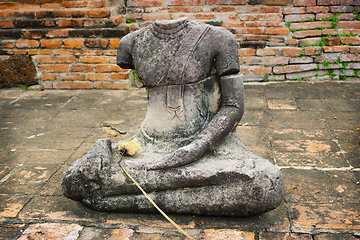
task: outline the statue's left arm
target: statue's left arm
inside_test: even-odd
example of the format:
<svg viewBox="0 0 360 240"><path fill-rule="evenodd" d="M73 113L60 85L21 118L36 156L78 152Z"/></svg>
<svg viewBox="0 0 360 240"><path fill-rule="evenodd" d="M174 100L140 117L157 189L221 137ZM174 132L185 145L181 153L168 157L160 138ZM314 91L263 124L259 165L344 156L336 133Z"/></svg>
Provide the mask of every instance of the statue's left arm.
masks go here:
<svg viewBox="0 0 360 240"><path fill-rule="evenodd" d="M242 79L241 75L237 74L239 70L239 63L238 50L235 37L229 32L221 28L220 32L224 35L216 33L218 47L217 45L218 52L215 57L216 68L220 79L222 104L219 110L210 122L196 137L190 144L180 148L159 161L154 162L151 166L148 166L149 169L163 169L182 166L196 161L205 155L214 146L232 131L238 124L244 112L244 92Z"/></svg>

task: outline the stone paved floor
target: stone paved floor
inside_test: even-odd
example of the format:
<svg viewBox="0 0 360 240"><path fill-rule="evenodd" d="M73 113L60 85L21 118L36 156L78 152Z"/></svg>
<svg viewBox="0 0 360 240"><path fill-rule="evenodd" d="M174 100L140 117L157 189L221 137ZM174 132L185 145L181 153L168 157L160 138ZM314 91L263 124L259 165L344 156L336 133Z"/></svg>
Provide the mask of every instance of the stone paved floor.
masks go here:
<svg viewBox="0 0 360 240"><path fill-rule="evenodd" d="M265 214L244 218L234 218L170 215L172 219L196 239L360 239L360 154L358 129L360 121L360 81L354 82L328 82L318 83L300 82L246 85L246 112L238 128L242 140L251 151L272 161L281 168L286 182L286 194L284 202L276 209ZM161 215L96 212L62 196L60 184L62 176L70 164L87 152L97 139L107 137L116 142L137 132L146 110L146 96L144 90L124 91L79 90L67 91L24 91L16 89L0 89L0 239L185 239ZM128 133L116 137L109 135L106 125L112 125Z"/></svg>

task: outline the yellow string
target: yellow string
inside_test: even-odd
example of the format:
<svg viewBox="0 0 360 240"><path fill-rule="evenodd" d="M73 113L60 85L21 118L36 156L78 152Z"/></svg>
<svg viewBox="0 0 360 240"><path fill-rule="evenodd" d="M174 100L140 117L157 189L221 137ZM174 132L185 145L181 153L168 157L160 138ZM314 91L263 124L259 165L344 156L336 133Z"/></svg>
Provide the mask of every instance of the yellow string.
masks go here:
<svg viewBox="0 0 360 240"><path fill-rule="evenodd" d="M129 174L121 164L119 164L121 168L122 168L125 173L134 183L146 197L158 211L177 229L188 238L193 240L195 239L188 234L178 225L169 217L159 208L156 204L148 195L142 188Z"/></svg>

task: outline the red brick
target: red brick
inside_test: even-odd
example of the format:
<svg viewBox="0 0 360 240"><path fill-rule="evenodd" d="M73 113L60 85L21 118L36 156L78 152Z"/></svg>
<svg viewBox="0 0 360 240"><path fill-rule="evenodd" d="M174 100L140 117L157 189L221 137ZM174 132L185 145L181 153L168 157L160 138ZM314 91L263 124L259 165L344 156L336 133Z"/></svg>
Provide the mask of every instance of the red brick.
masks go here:
<svg viewBox="0 0 360 240"><path fill-rule="evenodd" d="M279 53L279 49L275 48L266 48L262 49L257 49L256 51L256 55L261 56L273 56L278 54Z"/></svg>
<svg viewBox="0 0 360 240"><path fill-rule="evenodd" d="M250 67L250 69L253 73L258 74L270 74L272 70L272 68L270 67L263 67L258 66L254 67Z"/></svg>
<svg viewBox="0 0 360 240"><path fill-rule="evenodd" d="M79 8L86 7L88 3L87 1L63 1L62 3L62 7L69 8Z"/></svg>
<svg viewBox="0 0 360 240"><path fill-rule="evenodd" d="M61 17L70 17L71 15L69 10L53 10L52 13L54 18Z"/></svg>
<svg viewBox="0 0 360 240"><path fill-rule="evenodd" d="M305 7L288 7L283 9L283 14L287 15L288 14L299 14L306 13L306 11Z"/></svg>
<svg viewBox="0 0 360 240"><path fill-rule="evenodd" d="M285 44L290 45L297 45L298 44L298 40L296 39L287 39L285 43Z"/></svg>
<svg viewBox="0 0 360 240"><path fill-rule="evenodd" d="M315 15L313 14L296 14L292 15L286 15L285 18L285 22L293 22L308 21L308 19L313 18L311 19L315 19Z"/></svg>
<svg viewBox="0 0 360 240"><path fill-rule="evenodd" d="M39 41L35 40L29 40L19 39L18 41L17 39L16 46L18 48L34 48L39 47Z"/></svg>
<svg viewBox="0 0 360 240"><path fill-rule="evenodd" d="M84 40L82 39L66 39L62 42L64 43L64 47L67 48L80 48L84 47Z"/></svg>
<svg viewBox="0 0 360 240"><path fill-rule="evenodd" d="M178 6L191 5L203 5L205 4L205 0L169 0L167 1L168 5L174 5ZM210 3L209 2L208 0L208 3L209 4L212 4Z"/></svg>
<svg viewBox="0 0 360 240"><path fill-rule="evenodd" d="M267 6L269 7L260 7L260 13L279 13L280 11L280 7L273 7Z"/></svg>
<svg viewBox="0 0 360 240"><path fill-rule="evenodd" d="M62 47L62 43L61 40L53 40L43 39L41 40L40 41L41 47L44 48L60 48Z"/></svg>
<svg viewBox="0 0 360 240"><path fill-rule="evenodd" d="M341 46L324 46L323 48L324 52L331 52L329 53L336 52L349 52L349 46L345 45Z"/></svg>
<svg viewBox="0 0 360 240"><path fill-rule="evenodd" d="M110 10L108 9L104 10L89 10L88 12L88 16L91 17L101 18L102 17L109 17L110 15Z"/></svg>
<svg viewBox="0 0 360 240"><path fill-rule="evenodd" d="M99 88L112 89L126 89L130 88L130 82L123 83L107 82L96 82L95 84L95 88Z"/></svg>
<svg viewBox="0 0 360 240"><path fill-rule="evenodd" d="M246 27L285 27L284 22L270 21L271 22L262 21L260 22L246 22Z"/></svg>
<svg viewBox="0 0 360 240"><path fill-rule="evenodd" d="M295 0L294 4L296 5L294 6L315 6L316 4L316 0Z"/></svg>
<svg viewBox="0 0 360 240"><path fill-rule="evenodd" d="M72 17L74 18L78 18L87 17L88 11L86 10L71 10L69 11Z"/></svg>
<svg viewBox="0 0 360 240"><path fill-rule="evenodd" d="M78 81L85 80L85 74L77 73L62 73L60 74L58 79L62 81Z"/></svg>
<svg viewBox="0 0 360 240"><path fill-rule="evenodd" d="M301 72L306 71L313 70L317 69L317 65L315 64L302 64L298 65L290 65L282 67L274 67L273 69L273 73L278 74L284 73Z"/></svg>
<svg viewBox="0 0 360 240"><path fill-rule="evenodd" d="M17 3L1 3L0 5L0 9L3 10L15 9L19 9L19 6L21 6Z"/></svg>
<svg viewBox="0 0 360 240"><path fill-rule="evenodd" d="M194 15L196 19L211 19L215 18L215 15L211 13L198 13Z"/></svg>
<svg viewBox="0 0 360 240"><path fill-rule="evenodd" d="M15 50L11 53L14 55L22 55L27 54L27 50Z"/></svg>
<svg viewBox="0 0 360 240"><path fill-rule="evenodd" d="M329 11L329 7L317 6L310 6L306 8L306 12L309 13L328 13Z"/></svg>
<svg viewBox="0 0 360 240"><path fill-rule="evenodd" d="M80 58L81 62L90 63L107 63L108 61L107 62L107 57L105 56L84 56Z"/></svg>
<svg viewBox="0 0 360 240"><path fill-rule="evenodd" d="M95 1L89 2L89 3L88 7L91 8L99 8L106 7L107 5L107 1L105 0L97 0L99 1Z"/></svg>
<svg viewBox="0 0 360 240"><path fill-rule="evenodd" d="M340 57L342 62L354 62L352 61L360 62L360 55L350 54L342 54Z"/></svg>
<svg viewBox="0 0 360 240"><path fill-rule="evenodd" d="M0 48L14 48L15 46L15 42L1 41L0 42Z"/></svg>
<svg viewBox="0 0 360 240"><path fill-rule="evenodd" d="M42 3L41 5L41 9L60 9L62 7L61 3Z"/></svg>
<svg viewBox="0 0 360 240"><path fill-rule="evenodd" d="M95 68L95 72L101 72L99 73L108 72L116 72L127 71L114 64L99 65L98 63Z"/></svg>
<svg viewBox="0 0 360 240"><path fill-rule="evenodd" d="M245 26L245 22L235 21L223 21L222 24L222 26L227 27L243 27Z"/></svg>
<svg viewBox="0 0 360 240"><path fill-rule="evenodd" d="M321 63L325 61L329 61L331 63L335 63L338 59L338 54L334 53L335 54L324 54L319 57L320 58L316 58L315 57L314 62L319 63ZM332 68L332 66L329 67Z"/></svg>
<svg viewBox="0 0 360 240"><path fill-rule="evenodd" d="M120 15L122 16L115 16L108 20L109 26L117 26L122 23L124 19L124 15Z"/></svg>
<svg viewBox="0 0 360 240"><path fill-rule="evenodd" d="M83 20L81 19L60 19L62 20L57 20L56 23L58 26L63 27L81 27L83 24Z"/></svg>
<svg viewBox="0 0 360 240"><path fill-rule="evenodd" d="M36 3L22 3L21 6L21 10L33 10L40 9L40 4Z"/></svg>
<svg viewBox="0 0 360 240"><path fill-rule="evenodd" d="M60 82L58 83L54 83L54 88L58 88L71 89L79 89L88 88L92 88L92 83L90 82Z"/></svg>
<svg viewBox="0 0 360 240"><path fill-rule="evenodd" d="M287 64L289 63L289 59L285 57L263 57L263 64L266 65L280 65Z"/></svg>
<svg viewBox="0 0 360 240"><path fill-rule="evenodd" d="M117 48L119 44L120 40L121 39L109 39L109 44L111 48Z"/></svg>
<svg viewBox="0 0 360 240"><path fill-rule="evenodd" d="M348 12L352 12L353 8L354 7L348 6L330 6L330 11L333 12L341 12L343 13Z"/></svg>
<svg viewBox="0 0 360 240"><path fill-rule="evenodd" d="M242 49L239 49L238 51L238 55L241 56L254 56L255 54L255 49L249 48L245 49L246 48Z"/></svg>
<svg viewBox="0 0 360 240"><path fill-rule="evenodd" d="M19 12L17 11L0 11L0 18L12 18L19 17Z"/></svg>
<svg viewBox="0 0 360 240"><path fill-rule="evenodd" d="M304 50L305 50L305 54L309 56L313 55L317 55L321 54L321 52L322 48L320 47L305 47Z"/></svg>
<svg viewBox="0 0 360 240"><path fill-rule="evenodd" d="M235 11L235 7L225 6L215 6L213 10L215 12L230 12Z"/></svg>
<svg viewBox="0 0 360 240"><path fill-rule="evenodd" d="M142 18L146 21L151 20L166 20L170 19L170 17L169 13L145 13L147 14L143 14Z"/></svg>
<svg viewBox="0 0 360 240"><path fill-rule="evenodd" d="M204 240L223 239L241 239L254 240L255 238L255 234L251 232L247 232L234 229L206 229L201 232L200 235L200 239Z"/></svg>
<svg viewBox="0 0 360 240"><path fill-rule="evenodd" d="M40 78L40 80L45 81L52 81L57 79L57 75L55 74L51 74L41 73Z"/></svg>
<svg viewBox="0 0 360 240"><path fill-rule="evenodd" d="M287 28L267 28L265 32L265 34L276 35L288 35L290 32L291 31Z"/></svg>
<svg viewBox="0 0 360 240"><path fill-rule="evenodd" d="M284 56L289 56L291 57L300 56L302 51L304 50L301 48L293 47L295 48L284 48L282 49L283 55Z"/></svg>
<svg viewBox="0 0 360 240"><path fill-rule="evenodd" d="M340 37L341 43L346 44L360 45L360 37Z"/></svg>
<svg viewBox="0 0 360 240"><path fill-rule="evenodd" d="M353 53L360 53L360 46L350 46L350 52Z"/></svg>
<svg viewBox="0 0 360 240"><path fill-rule="evenodd" d="M239 17L240 20L245 21L282 21L283 17L283 15L281 14L240 14Z"/></svg>
<svg viewBox="0 0 360 240"><path fill-rule="evenodd" d="M55 37L68 37L69 35L69 30L67 29L58 29L54 30L51 30L46 33L46 37L52 38Z"/></svg>
<svg viewBox="0 0 360 240"><path fill-rule="evenodd" d="M159 6L163 6L165 1L166 0L128 0L127 2L127 6L134 6L141 7L145 7L150 6L148 7Z"/></svg>
<svg viewBox="0 0 360 240"><path fill-rule="evenodd" d="M355 0L341 0L341 4L339 5L354 5L354 1L356 4Z"/></svg>
<svg viewBox="0 0 360 240"><path fill-rule="evenodd" d="M208 4L241 4L241 5L245 4L245 1L243 0L208 0L207 3Z"/></svg>
<svg viewBox="0 0 360 240"><path fill-rule="evenodd" d="M296 38L305 38L309 37L322 36L322 31L320 30L310 30L306 31L298 31L293 33L293 37Z"/></svg>
<svg viewBox="0 0 360 240"><path fill-rule="evenodd" d="M340 20L347 21L355 20L357 16L357 14L349 13L342 13L344 14L340 14L338 17Z"/></svg>
<svg viewBox="0 0 360 240"><path fill-rule="evenodd" d="M89 48L106 48L108 44L108 43L107 39L89 39L85 40L85 46Z"/></svg>
<svg viewBox="0 0 360 240"><path fill-rule="evenodd" d="M330 22L306 22L304 23L292 23L291 26L292 29L298 30L302 28L305 29L314 29L318 27L332 28L331 27L332 23Z"/></svg>
<svg viewBox="0 0 360 240"><path fill-rule="evenodd" d="M35 61L39 63L69 63L76 62L76 57L74 56L64 56L61 55L57 56L39 56L35 57Z"/></svg>
<svg viewBox="0 0 360 240"><path fill-rule="evenodd" d="M316 4L321 5L340 5L340 0L318 0L318 3Z"/></svg>
<svg viewBox="0 0 360 240"><path fill-rule="evenodd" d="M111 80L123 80L128 78L129 73L112 73L111 75L110 73Z"/></svg>
<svg viewBox="0 0 360 240"><path fill-rule="evenodd" d="M251 73L251 72L248 67L242 66L240 68L240 72L238 73L243 74L247 74Z"/></svg>
<svg viewBox="0 0 360 240"><path fill-rule="evenodd" d="M261 40L262 41L266 41L270 39L270 36L268 35L249 35L251 34L245 36L245 38L246 40L251 41L257 41Z"/></svg>
<svg viewBox="0 0 360 240"><path fill-rule="evenodd" d="M191 18L194 16L190 13L171 13L170 16L171 19L176 19L185 17L190 18ZM142 26L144 27L148 26L146 25L147 26Z"/></svg>
<svg viewBox="0 0 360 240"><path fill-rule="evenodd" d="M4 21L0 21L0 28L13 28L14 26L13 22L11 21L6 20Z"/></svg>
<svg viewBox="0 0 360 240"><path fill-rule="evenodd" d="M49 49L36 49L34 50L30 50L26 53L29 55L39 55L50 54L51 52L51 50Z"/></svg>
<svg viewBox="0 0 360 240"><path fill-rule="evenodd" d="M291 58L289 62L291 64L298 64L309 63L313 63L313 58L311 57L294 57L296 58Z"/></svg>
<svg viewBox="0 0 360 240"><path fill-rule="evenodd" d="M235 33L238 34L264 34L265 32L265 28L234 28Z"/></svg>
<svg viewBox="0 0 360 240"><path fill-rule="evenodd" d="M83 64L75 64L71 66L71 71L74 72L92 72L94 70L94 66L93 65Z"/></svg>
<svg viewBox="0 0 360 240"><path fill-rule="evenodd" d="M149 13L160 12L167 12L168 10L168 8L166 7L150 7L145 9L145 13Z"/></svg>
<svg viewBox="0 0 360 240"><path fill-rule="evenodd" d="M53 49L51 52L55 55L72 55L73 53L73 51L68 49Z"/></svg>
<svg viewBox="0 0 360 240"><path fill-rule="evenodd" d="M74 55L101 55L102 53L102 51L100 50L74 50Z"/></svg>
<svg viewBox="0 0 360 240"><path fill-rule="evenodd" d="M174 7L169 7L169 10L167 11L172 12L191 12L191 8L190 7L176 6L172 6Z"/></svg>
<svg viewBox="0 0 360 240"><path fill-rule="evenodd" d="M39 65L38 68L41 72L67 72L69 70L68 65L62 64L59 64L55 65Z"/></svg>
<svg viewBox="0 0 360 240"><path fill-rule="evenodd" d="M337 27L342 28L342 27L347 28L360 29L360 21L341 21L337 23Z"/></svg>
<svg viewBox="0 0 360 240"><path fill-rule="evenodd" d="M302 234L290 233L272 232L261 232L259 236L259 240L277 239L280 240L311 240L313 239L311 235L309 234Z"/></svg>
<svg viewBox="0 0 360 240"><path fill-rule="evenodd" d="M109 80L109 76L108 74L98 73L89 73L87 74L86 75L86 79L90 81L104 81Z"/></svg>
<svg viewBox="0 0 360 240"><path fill-rule="evenodd" d="M85 28L86 27L105 27L107 23L107 19L103 18L95 18L93 19L88 19L83 22Z"/></svg>

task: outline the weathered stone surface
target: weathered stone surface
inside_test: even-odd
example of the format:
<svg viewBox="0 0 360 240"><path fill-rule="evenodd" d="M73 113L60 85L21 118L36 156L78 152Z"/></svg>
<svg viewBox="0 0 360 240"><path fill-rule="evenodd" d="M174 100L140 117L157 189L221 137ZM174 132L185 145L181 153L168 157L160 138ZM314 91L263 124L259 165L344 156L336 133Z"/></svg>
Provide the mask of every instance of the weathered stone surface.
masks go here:
<svg viewBox="0 0 360 240"><path fill-rule="evenodd" d="M24 85L28 86L32 85L37 84L37 80L35 79L36 71L34 64L29 56L20 56L18 57L13 57L4 60L0 60L0 88L8 87L12 87L20 85Z"/></svg>
<svg viewBox="0 0 360 240"><path fill-rule="evenodd" d="M139 131L127 141L137 138L142 148L134 157L122 156L117 149L120 143L111 144L110 139L99 139L87 154L75 162L66 172L62 182L64 195L89 207L98 210L126 212L156 212L154 208L122 171L119 162L164 211L171 213L214 215L245 216L265 212L277 207L283 199L284 183L281 173L271 162L253 154L245 148L235 130L244 112L244 101L242 76L238 74L239 66L236 40L233 35L224 29L196 23L184 18L178 20L166 21L157 21L152 25L128 35L120 41L117 56L117 64L122 68L135 69L140 80L147 89L147 113Z"/></svg>
<svg viewBox="0 0 360 240"><path fill-rule="evenodd" d="M80 232L81 231L83 227L79 225L75 224L71 224L51 223L43 223L41 224L35 224L31 225L23 232L21 236L18 240L33 239L63 239L74 240L78 239Z"/></svg>

